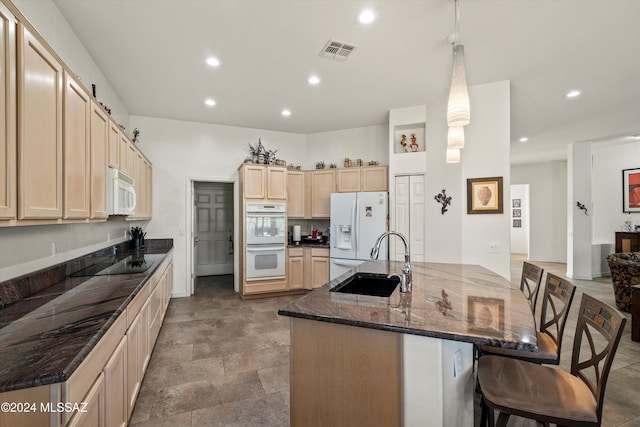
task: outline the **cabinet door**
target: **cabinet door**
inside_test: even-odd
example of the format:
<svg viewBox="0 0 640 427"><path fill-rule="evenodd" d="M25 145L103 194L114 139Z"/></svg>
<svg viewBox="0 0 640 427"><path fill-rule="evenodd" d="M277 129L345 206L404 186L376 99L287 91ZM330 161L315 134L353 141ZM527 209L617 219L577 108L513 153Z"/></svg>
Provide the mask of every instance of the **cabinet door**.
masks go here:
<svg viewBox="0 0 640 427"><path fill-rule="evenodd" d="M297 171L287 171L287 216L291 218L305 218L305 172Z"/></svg>
<svg viewBox="0 0 640 427"><path fill-rule="evenodd" d="M329 282L329 270L330 266L329 262L329 258L325 257L321 257L311 256L311 287L316 288L321 286Z"/></svg>
<svg viewBox="0 0 640 427"><path fill-rule="evenodd" d="M287 172L285 168L280 168L268 167L267 170L267 198L277 200L285 200L287 196L287 188L286 184L287 178Z"/></svg>
<svg viewBox="0 0 640 427"><path fill-rule="evenodd" d="M330 197L331 193L335 192L335 175L333 171L329 170L330 171L315 171L311 172L312 176L311 181L311 216L314 218L330 218Z"/></svg>
<svg viewBox="0 0 640 427"><path fill-rule="evenodd" d="M136 205L134 213L131 216L131 218L140 218L144 217L145 195L142 190L143 186L142 178L143 172L146 180L146 171L144 171L143 158L142 153L135 151L131 165L130 175L134 178L134 188L136 195ZM146 188L146 183L143 187Z"/></svg>
<svg viewBox="0 0 640 427"><path fill-rule="evenodd" d="M288 285L289 289L302 289L304 286L304 265L303 248L288 248L288 269L287 273Z"/></svg>
<svg viewBox="0 0 640 427"><path fill-rule="evenodd" d="M388 191L388 171L386 166L380 166L376 167L366 167L362 168L362 183L361 187L363 192L376 191Z"/></svg>
<svg viewBox="0 0 640 427"><path fill-rule="evenodd" d="M29 32L22 24L18 24L18 111L19 207L19 219L57 219L62 217L62 114L63 70L61 65L40 41Z"/></svg>
<svg viewBox="0 0 640 427"><path fill-rule="evenodd" d="M361 168L348 168L341 170L337 171L337 178L338 192L357 192L361 191Z"/></svg>
<svg viewBox="0 0 640 427"><path fill-rule="evenodd" d="M120 135L120 131L117 125L110 121L109 124L109 145L108 162L108 166L119 170Z"/></svg>
<svg viewBox="0 0 640 427"><path fill-rule="evenodd" d="M127 337L123 336L119 344L104 368L105 396L105 415L106 425L110 427L126 427L128 418L127 387Z"/></svg>
<svg viewBox="0 0 640 427"><path fill-rule="evenodd" d="M94 383L89 391L82 401L86 403L85 412L76 412L75 414L67 425L67 427L106 427L105 416L105 402L104 379L104 375L102 372Z"/></svg>
<svg viewBox="0 0 640 427"><path fill-rule="evenodd" d="M91 201L91 218L108 218L107 203L107 175L108 153L109 121L101 106L94 102L91 102L91 116L90 120L91 128L91 183L90 187Z"/></svg>
<svg viewBox="0 0 640 427"><path fill-rule="evenodd" d="M64 218L77 219L90 218L90 130L91 102L88 95L69 73L64 71L64 103L63 152L64 159L63 163L64 199Z"/></svg>
<svg viewBox="0 0 640 427"><path fill-rule="evenodd" d="M141 320L144 306L129 327L126 333L127 345L126 349L127 355L127 370L126 391L125 393L127 401L127 418L131 413L135 405L136 398L139 390L142 377L141 372L141 363L142 359L141 352L141 330L143 326Z"/></svg>
<svg viewBox="0 0 640 427"><path fill-rule="evenodd" d="M16 194L17 188L16 161L16 76L15 71L16 67L15 34L16 27L14 17L4 5L0 2L0 219L15 219L17 211L17 198Z"/></svg>
<svg viewBox="0 0 640 427"><path fill-rule="evenodd" d="M119 169L129 176L133 177L134 172L133 167L135 160L135 148L126 136L120 131L119 136L120 143L119 141Z"/></svg>
<svg viewBox="0 0 640 427"><path fill-rule="evenodd" d="M266 188L266 170L265 166L243 165L243 185L244 189L243 194L246 199L264 199L266 196L265 186Z"/></svg>

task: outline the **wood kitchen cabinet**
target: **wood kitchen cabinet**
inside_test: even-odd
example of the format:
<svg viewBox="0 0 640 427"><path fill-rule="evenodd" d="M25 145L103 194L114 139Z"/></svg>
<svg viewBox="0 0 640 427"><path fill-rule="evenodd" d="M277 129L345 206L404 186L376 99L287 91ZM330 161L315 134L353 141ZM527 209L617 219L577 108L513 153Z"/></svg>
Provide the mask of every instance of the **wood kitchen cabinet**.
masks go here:
<svg viewBox="0 0 640 427"><path fill-rule="evenodd" d="M54 56L22 23L18 23L18 50L17 95L19 99L17 117L18 129L19 219L57 219L62 217L62 177L62 110L63 88L63 67ZM38 78L29 78L29 76L38 76Z"/></svg>
<svg viewBox="0 0 640 427"><path fill-rule="evenodd" d="M334 170L319 170L310 172L311 176L311 218L330 218L330 194L336 191L336 180Z"/></svg>
<svg viewBox="0 0 640 427"><path fill-rule="evenodd" d="M307 206L308 197L307 192L308 193L306 182L307 173L302 171L287 171L287 217L292 218L305 218L310 217L309 210Z"/></svg>
<svg viewBox="0 0 640 427"><path fill-rule="evenodd" d="M108 166L116 169L120 169L119 168L120 129L115 123L110 121L109 123L108 150Z"/></svg>
<svg viewBox="0 0 640 427"><path fill-rule="evenodd" d="M286 168L263 165L243 164L240 168L243 190L244 199L269 200L286 200L287 196L287 172Z"/></svg>
<svg viewBox="0 0 640 427"><path fill-rule="evenodd" d="M305 284L304 279L304 250L301 246L296 248L288 248L287 275L288 288L291 290L296 289L303 289Z"/></svg>
<svg viewBox="0 0 640 427"><path fill-rule="evenodd" d="M361 191L361 168L346 168L344 169L337 170L337 192L357 192Z"/></svg>
<svg viewBox="0 0 640 427"><path fill-rule="evenodd" d="M118 162L120 170L129 176L134 177L134 163L136 160L136 150L131 141L121 132L119 132L119 136L118 153L119 158Z"/></svg>
<svg viewBox="0 0 640 427"><path fill-rule="evenodd" d="M63 164L64 200L63 204L64 210L63 219L79 219L90 218L90 171L91 159L90 120L92 112L91 101L89 97L80 85L66 70L64 74L64 116L63 139Z"/></svg>
<svg viewBox="0 0 640 427"><path fill-rule="evenodd" d="M388 166L368 166L361 168L361 191L365 192L384 191L388 191Z"/></svg>
<svg viewBox="0 0 640 427"><path fill-rule="evenodd" d="M0 3L0 220L15 219L17 214L16 130L16 26L14 16L4 5Z"/></svg>
<svg viewBox="0 0 640 427"><path fill-rule="evenodd" d="M125 392L127 385L127 337L124 335L104 368L104 383L105 393L108 397L105 401L105 426L125 427L128 421L127 400L127 396Z"/></svg>
<svg viewBox="0 0 640 427"><path fill-rule="evenodd" d="M105 400L107 396L105 392L104 383L104 375L101 372L82 401L86 403L86 406L83 412L75 412L73 416L67 425L67 427L102 427L107 426L105 416Z"/></svg>
<svg viewBox="0 0 640 427"><path fill-rule="evenodd" d="M330 267L329 248L316 248L310 247L309 270L309 287L313 289L317 288L329 282L329 269Z"/></svg>
<svg viewBox="0 0 640 427"><path fill-rule="evenodd" d="M90 139L91 143L90 158L90 207L91 209L90 218L95 219L104 219L108 217L107 194L107 174L108 152L109 120L101 106L92 100L91 105L90 128Z"/></svg>

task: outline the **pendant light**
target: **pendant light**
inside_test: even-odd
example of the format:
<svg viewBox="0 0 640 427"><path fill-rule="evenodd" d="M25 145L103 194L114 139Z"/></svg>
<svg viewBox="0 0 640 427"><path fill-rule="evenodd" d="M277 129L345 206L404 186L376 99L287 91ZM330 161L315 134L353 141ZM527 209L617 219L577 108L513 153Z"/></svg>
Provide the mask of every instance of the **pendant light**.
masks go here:
<svg viewBox="0 0 640 427"><path fill-rule="evenodd" d="M464 46L459 43L459 19L458 0L455 0L455 32L452 43L453 45L453 64L450 89L447 108L447 123L449 127L447 138L447 163L456 163L460 161L460 151L464 146L465 139L463 126L470 124L470 104L466 78L464 58Z"/></svg>

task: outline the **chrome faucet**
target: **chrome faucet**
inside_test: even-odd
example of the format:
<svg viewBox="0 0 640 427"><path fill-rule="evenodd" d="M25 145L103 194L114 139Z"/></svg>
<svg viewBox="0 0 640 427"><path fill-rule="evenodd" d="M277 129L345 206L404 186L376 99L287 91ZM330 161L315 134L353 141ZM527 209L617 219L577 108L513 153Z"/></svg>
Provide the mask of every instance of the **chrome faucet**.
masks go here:
<svg viewBox="0 0 640 427"><path fill-rule="evenodd" d="M410 255L408 242L403 234L394 231L390 231L384 233L378 237L371 251L371 259L378 259L381 244L384 238L393 235L399 237L403 242L405 249L405 262L402 271L402 275L395 274L391 274L386 277L390 278L396 276L400 278L401 288L401 292L408 292L412 290L412 271L410 261Z"/></svg>

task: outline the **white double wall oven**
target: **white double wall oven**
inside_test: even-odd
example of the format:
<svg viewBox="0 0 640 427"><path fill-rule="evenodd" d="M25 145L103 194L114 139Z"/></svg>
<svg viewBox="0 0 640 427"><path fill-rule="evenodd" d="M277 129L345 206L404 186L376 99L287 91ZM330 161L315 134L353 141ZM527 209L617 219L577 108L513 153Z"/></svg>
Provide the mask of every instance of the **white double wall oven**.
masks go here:
<svg viewBox="0 0 640 427"><path fill-rule="evenodd" d="M287 233L286 228L286 205L282 203L247 203L245 209L245 223L246 243L245 252L246 268L245 273L247 281L256 280L285 279L285 274Z"/></svg>

